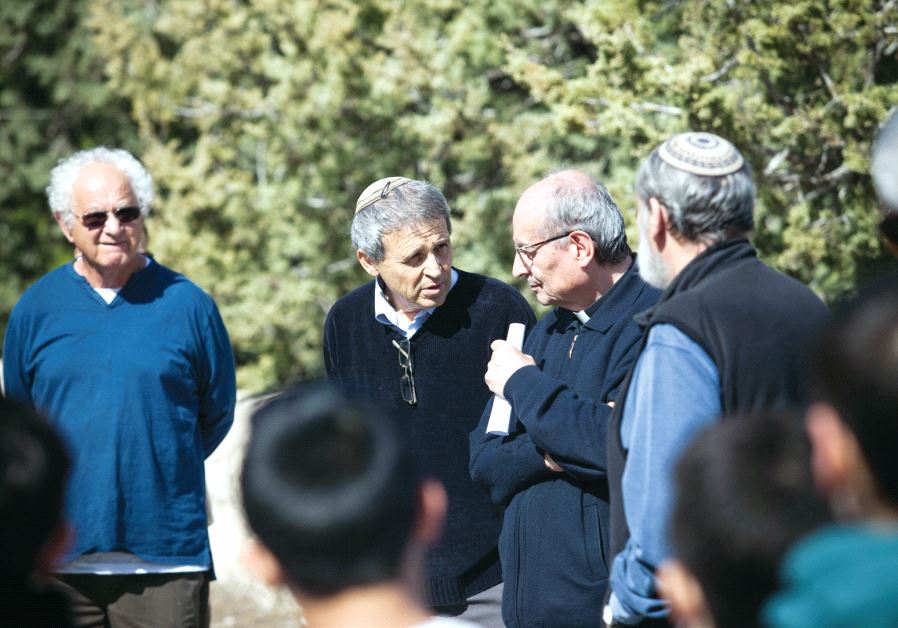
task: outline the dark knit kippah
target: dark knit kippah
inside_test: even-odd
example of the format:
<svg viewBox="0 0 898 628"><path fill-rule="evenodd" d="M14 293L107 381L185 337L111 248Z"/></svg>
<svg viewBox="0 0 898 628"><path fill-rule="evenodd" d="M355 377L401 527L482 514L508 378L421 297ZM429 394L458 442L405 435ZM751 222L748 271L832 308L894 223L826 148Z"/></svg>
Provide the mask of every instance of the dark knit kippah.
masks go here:
<svg viewBox="0 0 898 628"><path fill-rule="evenodd" d="M721 176L737 172L743 165L744 159L737 149L728 141L714 134L703 132L688 132L673 136L664 142L658 149L658 155L666 163L675 168L693 174L705 176Z"/></svg>

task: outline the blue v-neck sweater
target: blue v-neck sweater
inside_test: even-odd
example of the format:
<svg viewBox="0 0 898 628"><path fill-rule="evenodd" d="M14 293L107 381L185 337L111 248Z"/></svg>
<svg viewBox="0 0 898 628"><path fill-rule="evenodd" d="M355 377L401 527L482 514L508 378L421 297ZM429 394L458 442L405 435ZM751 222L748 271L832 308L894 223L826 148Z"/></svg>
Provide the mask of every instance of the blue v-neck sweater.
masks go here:
<svg viewBox="0 0 898 628"><path fill-rule="evenodd" d="M69 559L85 553L116 551L130 552L146 560L169 564L210 565L204 485L204 460L223 439L232 422L235 400L234 362L227 334L213 300L187 278L154 262L135 274L108 305L69 264L50 272L28 289L14 308L4 340L3 360L6 395L44 411L65 437L75 461L67 493L67 515L77 535Z"/></svg>
<svg viewBox="0 0 898 628"><path fill-rule="evenodd" d="M470 479L468 472L468 434L476 426L490 393L483 380L493 340L506 337L509 324L516 321L531 326L536 321L526 300L510 286L483 276L459 271L459 279L446 298L411 339L417 406L410 406L401 397L398 351L391 341L402 339L399 331L374 320L374 285L372 281L343 296L329 311L324 330L324 360L328 378L355 393L368 397L409 427L424 471L443 482L449 497L449 509L440 543L427 554L426 600L430 606L451 606L502 581L496 545L501 525L501 509L492 504L484 490Z"/></svg>

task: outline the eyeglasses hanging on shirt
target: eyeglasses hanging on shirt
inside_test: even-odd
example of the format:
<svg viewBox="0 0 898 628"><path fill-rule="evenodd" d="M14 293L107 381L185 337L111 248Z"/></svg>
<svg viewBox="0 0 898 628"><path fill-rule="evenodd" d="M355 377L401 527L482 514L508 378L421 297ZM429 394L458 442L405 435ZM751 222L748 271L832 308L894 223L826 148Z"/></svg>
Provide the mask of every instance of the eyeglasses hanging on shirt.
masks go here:
<svg viewBox="0 0 898 628"><path fill-rule="evenodd" d="M413 373L413 363L411 351L410 338L405 338L400 341L393 340L392 342L399 352L399 365L402 370L402 375L400 379L400 389L403 399L410 405L416 405L417 401Z"/></svg>

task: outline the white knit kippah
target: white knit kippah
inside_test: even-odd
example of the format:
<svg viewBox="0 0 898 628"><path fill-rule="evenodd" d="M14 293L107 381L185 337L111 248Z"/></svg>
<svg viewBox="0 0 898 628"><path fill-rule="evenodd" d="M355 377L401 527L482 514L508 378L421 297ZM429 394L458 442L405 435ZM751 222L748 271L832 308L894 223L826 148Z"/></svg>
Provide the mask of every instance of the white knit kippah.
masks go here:
<svg viewBox="0 0 898 628"><path fill-rule="evenodd" d="M380 179L368 185L358 198L355 211L356 214L365 208L379 200L386 197L389 192L411 181L411 179L400 176L395 177L388 177Z"/></svg>
<svg viewBox="0 0 898 628"><path fill-rule="evenodd" d="M705 176L721 176L733 173L739 170L744 164L744 159L737 149L728 141L714 134L703 132L688 132L673 136L664 142L658 149L658 155L666 163L675 168L693 174Z"/></svg>

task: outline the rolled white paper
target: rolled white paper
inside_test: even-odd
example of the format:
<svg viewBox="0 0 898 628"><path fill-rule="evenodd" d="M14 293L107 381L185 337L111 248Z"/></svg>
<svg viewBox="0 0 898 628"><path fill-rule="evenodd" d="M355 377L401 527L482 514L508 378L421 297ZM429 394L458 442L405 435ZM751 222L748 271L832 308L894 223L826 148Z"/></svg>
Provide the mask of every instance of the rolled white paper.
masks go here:
<svg viewBox="0 0 898 628"><path fill-rule="evenodd" d="M495 395L486 431L489 434L507 435L509 431L511 415L511 406L507 401ZM526 327L520 323L511 323L505 340L519 350L522 349Z"/></svg>

